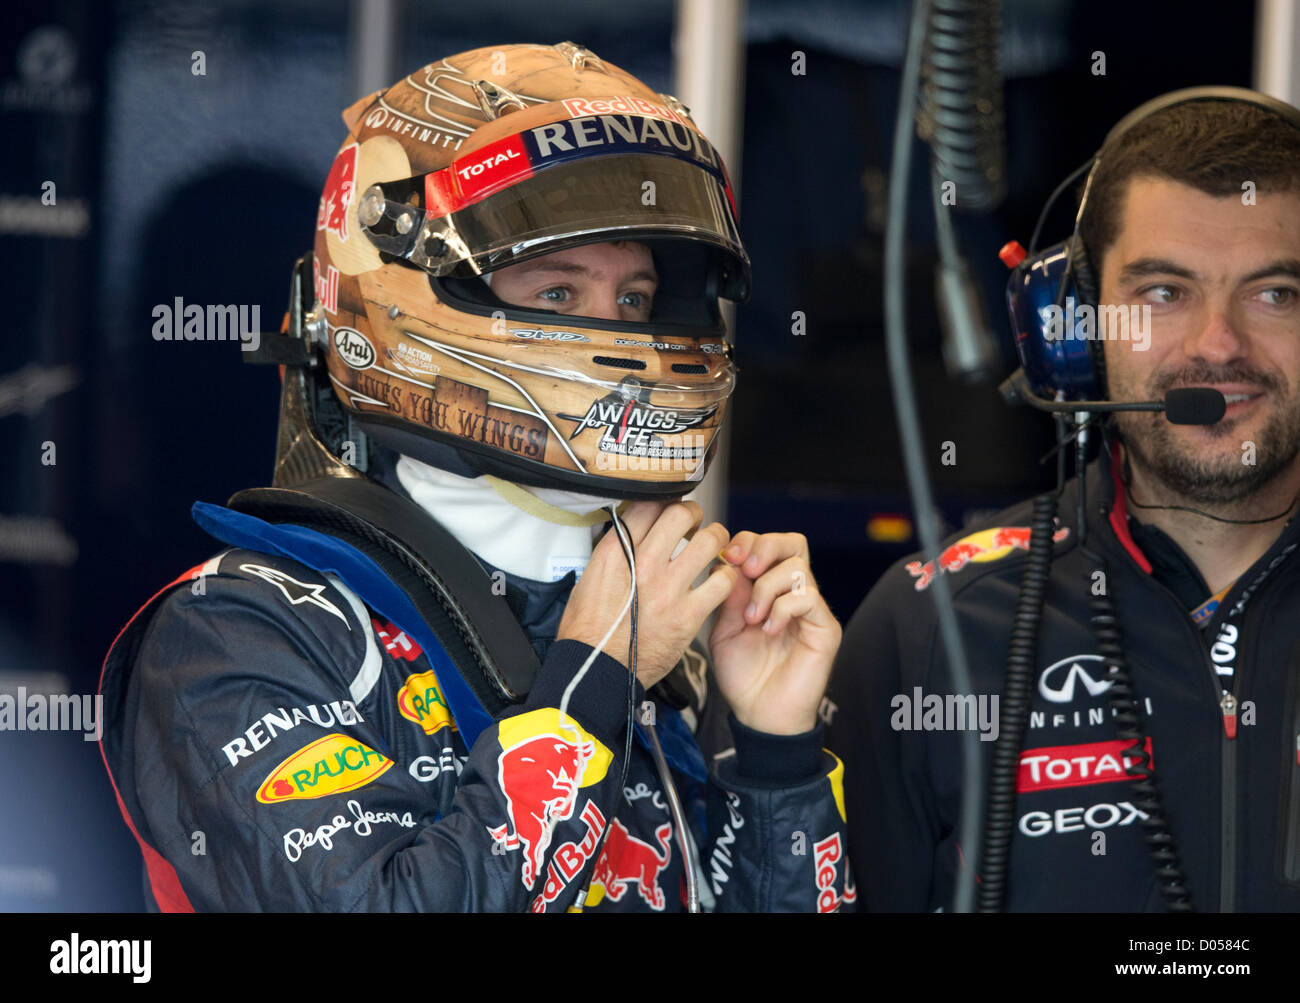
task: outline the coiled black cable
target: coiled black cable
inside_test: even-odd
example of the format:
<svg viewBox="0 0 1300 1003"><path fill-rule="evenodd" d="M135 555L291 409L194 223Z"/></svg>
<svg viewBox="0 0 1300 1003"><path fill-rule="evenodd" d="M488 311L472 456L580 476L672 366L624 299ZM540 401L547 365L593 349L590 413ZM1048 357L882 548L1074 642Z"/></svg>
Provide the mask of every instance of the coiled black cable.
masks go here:
<svg viewBox="0 0 1300 1003"><path fill-rule="evenodd" d="M1002 101L1002 77L999 58L1000 0L932 0L923 67L923 80L917 131L933 147L935 171L939 179L956 183L956 208L980 211L998 207L1006 194L1005 122Z"/></svg>
<svg viewBox="0 0 1300 1003"><path fill-rule="evenodd" d="M1133 803L1146 817L1140 820L1156 870L1160 890L1168 912L1194 912L1190 894L1151 767L1137 701L1128 669L1116 609L1110 593L1108 570L1104 558L1083 546L1080 551L1090 558L1103 574L1101 591L1090 599L1091 621L1098 647L1112 685L1108 693L1108 701L1116 721L1118 738L1131 744L1122 754L1127 774L1132 778Z"/></svg>
<svg viewBox="0 0 1300 1003"><path fill-rule="evenodd" d="M1006 887L1014 827L1018 771L1030 706L1041 616L1050 576L1053 553L1053 534L1058 495L1054 493L1036 497L1033 502L1032 529L1028 556L1022 577L1009 645L1006 674L999 707L999 735L992 754L993 760L986 798L983 852L979 868L980 884L977 899L977 912L1001 912Z"/></svg>

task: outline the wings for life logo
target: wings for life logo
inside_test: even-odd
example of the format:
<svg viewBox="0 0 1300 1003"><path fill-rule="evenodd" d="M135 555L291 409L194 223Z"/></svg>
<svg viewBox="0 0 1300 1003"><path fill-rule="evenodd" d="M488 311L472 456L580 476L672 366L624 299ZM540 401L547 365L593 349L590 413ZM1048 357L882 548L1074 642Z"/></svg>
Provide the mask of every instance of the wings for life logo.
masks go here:
<svg viewBox="0 0 1300 1003"><path fill-rule="evenodd" d="M941 551L936 561L911 561L904 567L915 580L916 591L926 590L940 572L953 573L962 569L972 562L981 563L996 561L1017 550L1029 550L1032 527L997 527L976 532L965 537ZM1063 527L1053 532L1053 542L1060 542L1068 537L1070 529Z"/></svg>
<svg viewBox="0 0 1300 1003"><path fill-rule="evenodd" d="M559 418L577 423L570 437L570 442L587 429L602 429L603 433L596 447L602 452L624 456L678 460L698 460L705 454L706 446L667 446L661 436L678 434L707 422L717 411L717 405L701 408L665 408L652 405L646 402L650 389L633 376L622 379L614 392L593 402L583 415L559 414Z"/></svg>
<svg viewBox="0 0 1300 1003"><path fill-rule="evenodd" d="M361 742L342 734L334 733L314 741L291 755L269 773L256 794L258 802L269 804L292 799L315 799L360 788L378 778L393 765L393 761Z"/></svg>
<svg viewBox="0 0 1300 1003"><path fill-rule="evenodd" d="M659 883L659 876L671 859L671 845L672 825L668 821L655 830L656 847L632 835L617 818L611 822L610 831L594 872L587 904L594 907L605 897L614 902L619 902L629 888L635 888L642 899L654 910L662 912L667 901Z"/></svg>
<svg viewBox="0 0 1300 1003"><path fill-rule="evenodd" d="M556 824L573 817L579 790L602 781L613 757L606 746L557 708L542 708L503 720L499 726L498 781L506 802L507 822L488 831L504 851L521 850L521 874L524 886L531 890L539 876ZM582 813L590 835L563 860L569 878L580 869L582 848L590 855L605 823L598 810L589 818L587 809L597 808L589 799ZM565 855L557 851L557 859Z"/></svg>

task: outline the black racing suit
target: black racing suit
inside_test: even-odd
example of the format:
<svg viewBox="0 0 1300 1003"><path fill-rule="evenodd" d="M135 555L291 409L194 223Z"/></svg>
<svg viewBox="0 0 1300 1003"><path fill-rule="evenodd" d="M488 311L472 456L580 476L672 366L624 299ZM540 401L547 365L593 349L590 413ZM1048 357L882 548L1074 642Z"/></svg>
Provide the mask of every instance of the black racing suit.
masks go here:
<svg viewBox="0 0 1300 1003"><path fill-rule="evenodd" d="M576 640L552 641L573 580L547 585L506 575L513 610L544 659L527 701L468 733L448 689L465 667L418 643L419 625L394 623L347 586L335 558L302 559L237 546L182 575L151 600L124 629L106 660L101 684L107 723L102 748L122 811L145 856L147 905L165 910L259 910L562 911L586 888L586 910L682 911L685 873L666 797L640 723L622 790L628 678L625 665L602 652L572 692L566 718L556 709L592 648ZM704 903L722 911L830 911L854 900L844 845L842 766L821 748L821 729L789 738L750 732L707 697L705 658L690 652L682 665L695 696L684 711L657 705L657 728L700 855ZM219 520L230 514L213 506L204 517ZM268 538L292 550L293 540L272 534Z"/></svg>
<svg viewBox="0 0 1300 1003"><path fill-rule="evenodd" d="M1025 911L1157 911L1164 907L1122 754L1133 743L1119 740L1088 609L1093 587L1110 589L1157 781L1194 907L1201 911L1275 911L1300 909L1300 558L1300 527L1293 518L1268 550L1214 607L1201 574L1166 534L1128 517L1107 456L1088 467L1087 546L1105 560L1102 568L1077 546L1074 518L1078 481L1069 481L1059 507L1054 560L1041 621L1029 717L1020 759L1006 909ZM1000 513L981 531L965 531L950 539L933 565L914 557L898 562L873 588L847 627L822 716L831 720L829 745L845 763L851 858L866 910L927 911L951 907L956 867L966 865L957 845L961 788L961 729L997 716L986 697L1002 692L1012 620L1025 561L1031 505L1027 502ZM949 576L977 701L956 700L932 602L926 591L935 574ZM994 742L979 742L986 777Z"/></svg>

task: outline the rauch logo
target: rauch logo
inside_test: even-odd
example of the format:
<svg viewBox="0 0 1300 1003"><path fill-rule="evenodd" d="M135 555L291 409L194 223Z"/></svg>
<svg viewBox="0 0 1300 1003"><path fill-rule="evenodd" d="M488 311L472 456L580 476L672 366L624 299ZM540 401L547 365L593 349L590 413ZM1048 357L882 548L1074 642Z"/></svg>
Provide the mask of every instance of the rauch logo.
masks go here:
<svg viewBox="0 0 1300 1003"><path fill-rule="evenodd" d="M257 792L257 801L269 804L291 799L314 799L357 789L376 779L393 766L393 761L364 744L343 734L336 733L324 737L300 749L285 760L269 774Z"/></svg>
<svg viewBox="0 0 1300 1003"><path fill-rule="evenodd" d="M397 695L398 708L403 717L419 725L427 735L432 735L442 728L450 726L454 730L456 726L449 709L440 691L434 671L428 671L409 676Z"/></svg>

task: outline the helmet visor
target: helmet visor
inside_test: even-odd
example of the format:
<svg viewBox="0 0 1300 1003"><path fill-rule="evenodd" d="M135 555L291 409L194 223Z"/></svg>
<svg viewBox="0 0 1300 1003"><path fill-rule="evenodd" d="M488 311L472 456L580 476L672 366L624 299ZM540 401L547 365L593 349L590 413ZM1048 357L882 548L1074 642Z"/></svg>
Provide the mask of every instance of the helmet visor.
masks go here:
<svg viewBox="0 0 1300 1003"><path fill-rule="evenodd" d="M414 178L374 185L365 192L357 214L363 230L381 251L402 258L436 276L479 274L568 247L604 241L673 237L690 239L718 249L720 260L719 294L730 299L745 300L749 285L749 262L738 233L732 194L722 161L703 136L683 124L634 115L601 115L546 124L502 139L461 157L442 170Z"/></svg>

